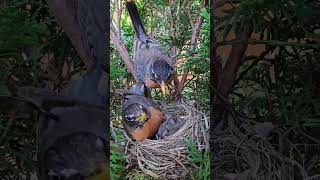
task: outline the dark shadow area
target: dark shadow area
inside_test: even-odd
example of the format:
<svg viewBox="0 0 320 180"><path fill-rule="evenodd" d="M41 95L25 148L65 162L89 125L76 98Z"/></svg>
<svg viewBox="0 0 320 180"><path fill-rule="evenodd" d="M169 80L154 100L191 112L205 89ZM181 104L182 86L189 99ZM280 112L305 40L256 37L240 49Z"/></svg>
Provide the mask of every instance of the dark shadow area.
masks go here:
<svg viewBox="0 0 320 180"><path fill-rule="evenodd" d="M211 65L213 71L211 75L212 107L213 116L210 141L212 158L211 165L212 179L226 179L230 180L255 179L319 179L320 143L319 136L320 109L319 84L319 58L320 6L319 2L294 0L290 1L250 1L216 0L211 7L212 18L211 35L212 46L211 55Z"/></svg>

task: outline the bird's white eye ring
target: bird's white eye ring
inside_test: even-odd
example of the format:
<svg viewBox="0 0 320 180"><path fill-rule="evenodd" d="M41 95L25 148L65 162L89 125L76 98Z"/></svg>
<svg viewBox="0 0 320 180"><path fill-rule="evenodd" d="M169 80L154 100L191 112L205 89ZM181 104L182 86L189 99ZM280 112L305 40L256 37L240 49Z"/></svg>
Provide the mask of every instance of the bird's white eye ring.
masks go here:
<svg viewBox="0 0 320 180"><path fill-rule="evenodd" d="M129 120L130 119L134 118L136 116L132 115L126 115L125 118Z"/></svg>
<svg viewBox="0 0 320 180"><path fill-rule="evenodd" d="M154 71L152 67L151 73L152 71L152 75L156 78L158 78L158 76Z"/></svg>

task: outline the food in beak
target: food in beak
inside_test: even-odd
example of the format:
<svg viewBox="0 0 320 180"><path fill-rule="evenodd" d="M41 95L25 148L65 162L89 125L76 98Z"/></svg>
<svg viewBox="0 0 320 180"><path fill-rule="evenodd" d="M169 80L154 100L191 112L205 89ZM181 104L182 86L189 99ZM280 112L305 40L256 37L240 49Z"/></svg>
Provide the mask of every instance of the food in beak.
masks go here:
<svg viewBox="0 0 320 180"><path fill-rule="evenodd" d="M161 86L161 90L164 96L167 96L165 95L169 94L169 92L168 88L163 81L160 86Z"/></svg>
<svg viewBox="0 0 320 180"><path fill-rule="evenodd" d="M146 113L143 113L139 114L139 115L137 119L142 122L146 120L147 118L147 114Z"/></svg>

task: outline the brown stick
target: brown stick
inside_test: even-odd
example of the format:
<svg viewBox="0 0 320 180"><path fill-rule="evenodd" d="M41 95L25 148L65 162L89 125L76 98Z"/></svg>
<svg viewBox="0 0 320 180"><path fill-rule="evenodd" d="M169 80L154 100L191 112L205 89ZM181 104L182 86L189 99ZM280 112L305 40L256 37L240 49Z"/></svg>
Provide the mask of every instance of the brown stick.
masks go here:
<svg viewBox="0 0 320 180"><path fill-rule="evenodd" d="M187 80L187 77L189 72L188 70L184 72L181 80L178 85L177 90L177 92L175 96L175 100L177 101L181 99L182 95L181 93L184 87L184 85Z"/></svg>
<svg viewBox="0 0 320 180"><path fill-rule="evenodd" d="M177 25L178 21L177 10L177 3L179 3L175 0L174 0L170 3L172 3L170 6L172 19L171 26L173 30L172 33L172 37L175 39L177 36ZM174 57L173 62L176 64L177 57L176 59L177 51L177 47L174 45L171 49L171 57ZM173 78L175 90L175 94L177 94L179 84L179 80L176 78L178 77L177 75Z"/></svg>
<svg viewBox="0 0 320 180"><path fill-rule="evenodd" d="M124 61L126 66L131 74L132 74L136 81L136 75L134 70L134 66L133 62L130 57L127 49L124 44L122 40L116 36L114 31L112 30L110 30L110 37L115 46L119 53L121 57Z"/></svg>
<svg viewBox="0 0 320 180"><path fill-rule="evenodd" d="M243 58L248 45L248 44L241 44L232 46L232 48L229 56L225 66L223 70L223 73L220 81L218 87L219 92L224 96L227 97L235 79L238 71L242 63ZM237 39L241 39L244 40L248 39L251 35L252 31L252 27L246 27L244 31L237 35Z"/></svg>
<svg viewBox="0 0 320 180"><path fill-rule="evenodd" d="M195 23L192 19L191 10L191 1L188 1L188 15L190 20L190 24L192 28L191 45L191 49L193 52L196 48L197 43L200 30L201 30L201 25L203 24L204 18L204 17L200 15ZM175 97L176 100L179 100L181 97L182 91L184 87L185 82L187 81L187 77L189 72L189 70L185 70L183 74L183 76L181 80L177 86L177 91ZM208 4L208 0L203 0L202 3L202 5L199 11L199 14Z"/></svg>
<svg viewBox="0 0 320 180"><path fill-rule="evenodd" d="M242 64L244 55L247 48L248 44L240 44L236 45L233 45L229 56L225 66L223 70L219 76L217 89L219 94L224 97L227 98L233 85L240 67ZM224 117L225 109L222 102L217 95L215 95L213 101L213 106L214 110L215 120L213 127L217 127L216 126ZM244 30L238 34L236 34L236 39L245 40L249 39L252 33L252 28L251 26L247 26Z"/></svg>
<svg viewBox="0 0 320 180"><path fill-rule="evenodd" d="M204 17L200 15L197 20L193 26L193 28L191 40L192 47L195 48L196 44L197 44L197 40L199 33L201 29L201 26L204 20ZM202 5L200 10L200 14L201 12L208 4L208 0L203 0Z"/></svg>
<svg viewBox="0 0 320 180"><path fill-rule="evenodd" d="M123 60L124 61L125 65L136 81L137 81L137 78L134 69L134 64L124 43L121 37L121 27L120 23L121 21L121 17L123 10L122 1L116 0L114 2L115 7L116 5L116 11L115 9L116 14L112 18L110 25L111 26L110 31L110 37L116 48L120 56Z"/></svg>

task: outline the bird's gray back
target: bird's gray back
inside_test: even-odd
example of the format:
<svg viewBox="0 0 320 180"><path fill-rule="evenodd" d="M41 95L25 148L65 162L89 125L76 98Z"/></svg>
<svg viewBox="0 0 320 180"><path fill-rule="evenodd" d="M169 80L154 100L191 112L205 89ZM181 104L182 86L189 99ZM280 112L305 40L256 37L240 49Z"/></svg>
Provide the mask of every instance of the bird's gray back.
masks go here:
<svg viewBox="0 0 320 180"><path fill-rule="evenodd" d="M134 50L134 56L133 56L136 72L139 82L144 82L145 77L147 74L150 67L153 62L160 59L165 61L172 66L172 62L170 57L166 51L155 42L154 41L146 44L138 40L136 40Z"/></svg>

